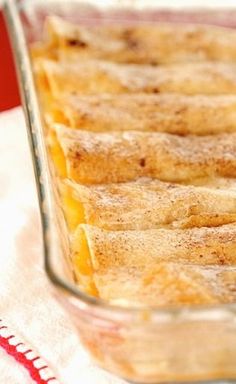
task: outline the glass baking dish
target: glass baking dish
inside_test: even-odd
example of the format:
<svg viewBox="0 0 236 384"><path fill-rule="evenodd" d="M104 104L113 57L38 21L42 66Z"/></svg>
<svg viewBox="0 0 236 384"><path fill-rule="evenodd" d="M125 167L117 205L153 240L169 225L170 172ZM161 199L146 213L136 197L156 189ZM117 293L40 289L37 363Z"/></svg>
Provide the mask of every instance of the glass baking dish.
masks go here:
<svg viewBox="0 0 236 384"><path fill-rule="evenodd" d="M177 22L186 22L190 21L236 27L236 10L230 9L216 10L217 1L202 2L202 9L192 8L193 2L188 2L188 6L183 9L177 9L187 2L174 1L171 9L165 10L165 1L90 1L89 4L76 1L49 1L29 0L17 1L9 0L5 6L5 13L14 52L24 110L28 128L28 134L35 172L42 223L43 249L46 273L55 289L55 294L73 320L78 330L81 341L92 357L100 366L130 381L140 383L181 382L236 381L236 304L194 308L180 307L174 309L158 310L154 308L128 308L120 306L110 305L81 291L75 284L73 268L69 258L67 233L64 220L55 203L56 199L53 183L53 176L46 150L39 105L35 88L31 63L28 51L29 44L41 36L44 19L49 14L63 15L66 19L87 24L91 22L104 23L150 20L165 20ZM218 5L226 7L227 1ZM234 1L228 1L229 7ZM196 0L195 5L201 4Z"/></svg>

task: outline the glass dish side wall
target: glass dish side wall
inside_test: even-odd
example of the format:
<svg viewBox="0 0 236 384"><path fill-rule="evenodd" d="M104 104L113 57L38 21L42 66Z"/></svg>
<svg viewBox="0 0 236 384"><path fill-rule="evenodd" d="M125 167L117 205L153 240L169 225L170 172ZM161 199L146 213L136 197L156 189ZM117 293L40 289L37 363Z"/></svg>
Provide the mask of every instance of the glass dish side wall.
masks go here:
<svg viewBox="0 0 236 384"><path fill-rule="evenodd" d="M55 288L56 295L76 324L82 342L97 362L104 368L120 376L136 382L147 383L218 380L223 379L236 379L236 337L235 306L222 306L218 308L198 309L181 309L161 311L146 309L135 310L112 307L84 294L73 286L71 275L65 272L64 259L59 241L61 237L55 224L55 201L51 186L51 181L38 102L35 93L32 75L32 69L25 44L25 35L29 44L41 35L43 22L48 12L63 15L70 20L76 20L86 24L90 22L110 23L116 20L147 20L151 19L159 20L188 21L190 17L196 22L203 21L223 25L236 25L235 13L213 12L196 13L192 11L177 14L172 12L155 10L139 13L133 8L129 10L109 11L109 15L101 9L81 6L79 16L74 13L75 0L72 5L61 1L59 6L55 6L55 2L34 1L19 1L20 7L16 7L14 2L10 0L7 7L7 17L14 48L28 127L28 131L35 168L43 226L45 263L47 273Z"/></svg>
<svg viewBox="0 0 236 384"><path fill-rule="evenodd" d="M123 378L136 383L162 383L203 382L219 380L228 380L236 383L236 326L233 314L228 313L207 311L199 316L187 314L183 318L178 316L174 317L162 316L155 319L150 319L147 312L129 322L125 318L115 319L108 315L102 316L90 310L81 310L73 299L66 299L60 295L59 299L67 310L78 330L81 342L90 353L94 361L103 368Z"/></svg>

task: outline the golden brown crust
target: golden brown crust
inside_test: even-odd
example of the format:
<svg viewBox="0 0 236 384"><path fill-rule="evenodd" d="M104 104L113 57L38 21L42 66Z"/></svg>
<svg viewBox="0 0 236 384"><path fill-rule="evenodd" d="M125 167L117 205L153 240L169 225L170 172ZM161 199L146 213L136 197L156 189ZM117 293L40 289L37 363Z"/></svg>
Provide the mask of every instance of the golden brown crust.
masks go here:
<svg viewBox="0 0 236 384"><path fill-rule="evenodd" d="M52 17L47 20L47 32L49 39L48 50L56 52L58 59L74 60L78 58L93 58L110 60L119 62L136 63L148 63L153 65L179 62L204 61L209 60L232 61L236 61L236 48L235 46L236 34L235 30L212 26L165 23L146 23L135 25L92 26L88 27L70 24L59 18Z"/></svg>
<svg viewBox="0 0 236 384"><path fill-rule="evenodd" d="M35 65L37 69L36 75L40 78L44 78L50 92L54 98L58 98L64 93L87 94L116 93L135 93L139 92L154 93L182 93L187 95L204 94L208 95L231 94L236 94L236 64L218 63L209 62L203 63L188 63L156 67L145 65L133 65L117 64L109 62L88 60L75 63L58 63L48 60L35 60Z"/></svg>
<svg viewBox="0 0 236 384"><path fill-rule="evenodd" d="M207 265L236 265L236 224L230 224L222 226L211 228L204 227L200 228L192 228L184 230L180 229L153 229L142 231L107 231L88 225L81 225L85 231L89 242L91 257L94 269L105 270L108 268L124 266L129 267L134 266L142 269L147 265L150 270L161 262L171 262L188 264Z"/></svg>
<svg viewBox="0 0 236 384"><path fill-rule="evenodd" d="M235 300L236 294L234 287L236 280L236 247L236 225L232 224L214 228L195 228L187 230L169 230L163 229L140 231L106 231L87 225L80 226L73 237L77 239L81 235L81 231L85 231L90 251L91 264L93 269L93 277L100 295L107 300L122 298L128 301L136 296L135 301L141 304L165 305L172 304L200 304L216 302L220 300L225 302ZM73 260L82 256L76 254L72 240ZM169 266L174 263L175 267L171 278ZM232 274L230 267L223 269L218 265L234 266ZM164 275L162 270L164 264Z"/></svg>
<svg viewBox="0 0 236 384"><path fill-rule="evenodd" d="M128 95L124 94L112 95L107 94L103 95L79 96L66 96L58 99L55 108L50 110L55 122L62 123L68 122L69 127L97 132L108 131L122 131L129 130L165 132L182 135L190 134L203 135L213 134L236 131L236 96L232 95L208 96L200 95L190 96L167 94L154 95L148 94L135 94Z"/></svg>
<svg viewBox="0 0 236 384"><path fill-rule="evenodd" d="M48 41L34 46L32 52L37 84L47 123L48 145L60 178L70 177L63 186L72 188L72 195L68 194L62 203L70 214L72 258L80 286L88 293L118 304L163 306L229 303L236 301L236 85L236 31L214 27L170 24L96 27L77 27L53 18L48 21ZM80 222L95 224L103 229L89 225L76 226ZM72 180L88 185L76 185ZM54 125L55 121L66 125ZM154 179L139 179L147 176Z"/></svg>
<svg viewBox="0 0 236 384"><path fill-rule="evenodd" d="M67 166L67 175L74 180L84 184L119 182L134 180L140 177L150 177L173 182L187 182L197 178L206 177L223 176L236 177L236 133L202 137L192 136L181 137L163 133L152 133L131 131L127 132L95 133L71 129L57 124L56 129L59 141L65 154Z"/></svg>
<svg viewBox="0 0 236 384"><path fill-rule="evenodd" d="M74 201L83 206L85 223L97 226L104 229L115 230L136 230L156 228L164 226L169 226L175 228L185 228L205 226L216 226L236 221L236 191L210 189L202 187L184 186L162 182L158 180L140 179L136 182L101 185L95 185L87 186L75 183L68 180L61 184L61 191L62 195L66 192L65 188L70 188ZM63 205L67 216L70 215L69 207ZM77 225L81 224L77 219ZM75 204L74 209L78 209Z"/></svg>

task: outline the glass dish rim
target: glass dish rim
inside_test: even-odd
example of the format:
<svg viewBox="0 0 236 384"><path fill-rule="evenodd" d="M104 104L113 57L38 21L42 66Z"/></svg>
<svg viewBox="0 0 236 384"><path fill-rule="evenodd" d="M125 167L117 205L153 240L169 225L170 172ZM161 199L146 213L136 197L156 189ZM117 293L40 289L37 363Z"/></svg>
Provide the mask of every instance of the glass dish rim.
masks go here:
<svg viewBox="0 0 236 384"><path fill-rule="evenodd" d="M6 0L3 9L13 49L14 58L25 117L29 144L34 168L35 179L38 195L38 203L40 212L43 243L43 252L45 272L51 283L65 293L79 300L82 306L93 307L109 314L120 314L129 316L134 316L148 312L151 317L157 318L168 317L178 319L186 318L190 315L207 315L222 312L221 314L236 314L236 303L227 304L188 306L176 306L163 308L144 306L136 307L111 304L101 299L87 294L77 287L60 277L54 270L51 260L51 242L52 230L50 220L48 213L51 208L52 195L50 192L50 176L46 164L46 150L43 137L42 128L42 124L37 97L37 92L34 83L31 64L26 40L22 23L19 15L22 1L17 4L17 0ZM196 8L191 8L191 11L200 10Z"/></svg>

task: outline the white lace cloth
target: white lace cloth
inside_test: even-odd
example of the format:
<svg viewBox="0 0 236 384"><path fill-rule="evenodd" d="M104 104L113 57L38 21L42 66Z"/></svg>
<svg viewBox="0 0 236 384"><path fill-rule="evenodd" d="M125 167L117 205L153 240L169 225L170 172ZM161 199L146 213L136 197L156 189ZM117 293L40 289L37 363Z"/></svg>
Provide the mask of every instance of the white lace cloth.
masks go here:
<svg viewBox="0 0 236 384"><path fill-rule="evenodd" d="M0 317L9 329L9 333L14 335L45 360L61 384L120 384L124 382L94 366L78 340L77 334L65 312L50 293L50 285L44 273L42 265L43 261L36 191L23 114L21 108L17 108L0 114L0 128L1 132L0 149ZM0 383L15 384L29 384L34 383L26 370L0 347Z"/></svg>

